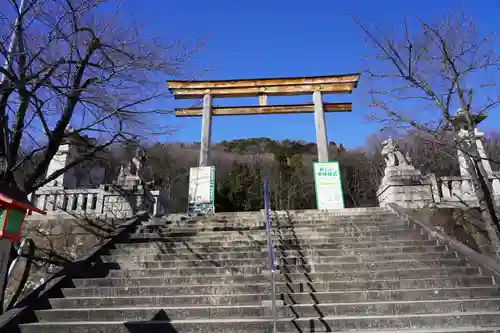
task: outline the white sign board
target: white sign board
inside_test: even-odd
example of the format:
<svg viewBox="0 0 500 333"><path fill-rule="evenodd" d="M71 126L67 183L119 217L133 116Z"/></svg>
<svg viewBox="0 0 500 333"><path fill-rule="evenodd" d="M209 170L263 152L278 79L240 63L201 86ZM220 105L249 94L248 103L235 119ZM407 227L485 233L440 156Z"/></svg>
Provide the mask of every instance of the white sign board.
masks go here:
<svg viewBox="0 0 500 333"><path fill-rule="evenodd" d="M341 175L340 174L339 162L334 161L330 162L317 162L313 164L316 195L317 209L327 210L332 209L340 209L344 208L344 203L343 199Z"/></svg>
<svg viewBox="0 0 500 333"><path fill-rule="evenodd" d="M189 187L189 212L214 212L214 200L215 170L213 166L209 166L207 167L200 167L190 168Z"/></svg>

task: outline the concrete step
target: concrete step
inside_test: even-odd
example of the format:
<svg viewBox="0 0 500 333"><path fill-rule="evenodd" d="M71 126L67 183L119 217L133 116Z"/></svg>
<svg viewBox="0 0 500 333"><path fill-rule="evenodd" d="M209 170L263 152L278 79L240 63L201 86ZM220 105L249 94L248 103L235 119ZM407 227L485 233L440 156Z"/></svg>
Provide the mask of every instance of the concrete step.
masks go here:
<svg viewBox="0 0 500 333"><path fill-rule="evenodd" d="M391 225L396 226L408 225L397 216L389 216L385 217L351 218L348 217L339 219L331 218L310 218L290 221L283 219L277 220L273 219L269 222L273 228L302 227L339 227L360 226L360 227L373 225L376 226ZM224 221L220 222L212 221L200 221L188 223L183 222L177 223L146 224L141 226L143 229L154 230L165 228L182 228L193 229L202 228L215 230L234 229L254 229L265 228L265 222L262 218L261 220L243 221Z"/></svg>
<svg viewBox="0 0 500 333"><path fill-rule="evenodd" d="M440 268L461 267L466 265L465 260L453 259L442 259L444 260L398 261L389 261L366 263L340 263L318 264L279 265L278 269L283 273L339 272L340 273L345 273L353 271L361 271L366 270L370 271L393 270L432 268ZM166 266L161 265L164 262L156 262L124 262L119 264L121 271L142 270L146 273L157 274L160 270L164 275L171 276L188 276L193 274L197 275L238 274L260 274L269 267L268 262L263 261L259 264L252 266L248 265L234 266L220 266L186 267L181 269L177 268L168 267L169 261Z"/></svg>
<svg viewBox="0 0 500 333"><path fill-rule="evenodd" d="M314 228L307 227L291 228L273 228L271 231L272 235L295 235L324 234L329 237L332 236L349 236L370 235L384 235L405 232L409 230L413 230L418 228L404 225L395 225L385 228L379 228L375 226L369 226L362 228L355 226L344 227ZM174 231L167 229L139 230L131 236L142 235L151 235L155 237L159 235L163 235L173 237L194 236L216 237L221 235L228 236L249 236L247 235L266 237L268 232L263 228L262 229L252 230L229 230L207 231L196 231L188 230L185 232Z"/></svg>
<svg viewBox="0 0 500 333"><path fill-rule="evenodd" d="M333 249L346 248L361 248L384 247L409 246L427 246L438 245L438 240L423 239L428 236L422 236L421 239L410 239L412 238L393 240L381 240L373 239L369 241L358 241L354 238L336 239L324 239L320 240L316 239L311 240L291 241L286 243L274 242L275 246L288 249L327 248ZM116 248L122 250L136 251L138 249L156 248L165 250L179 248L196 250L197 249L207 249L211 252L224 252L223 249L231 248L231 251L249 251L268 247L266 242L262 241L234 242L192 242L188 241L184 242L171 242L166 240L164 241L156 241L136 243L122 243L116 244Z"/></svg>
<svg viewBox="0 0 500 333"><path fill-rule="evenodd" d="M404 332L409 329L411 330L420 329L424 332L432 332L429 328L434 329L434 332L446 332L452 330L466 332L474 332L476 327L485 328L489 327L495 332L500 325L500 321L499 312L494 311L482 312L459 312L442 314L438 313L395 315L336 316L332 316L321 318L316 317L308 318L306 317L297 319L290 323L284 323L280 320L279 331L291 331L292 327L297 331L302 332L344 332L356 330L357 333L370 331L373 332L383 332L387 330L397 330Z"/></svg>
<svg viewBox="0 0 500 333"><path fill-rule="evenodd" d="M478 299L448 299L444 300L440 299L430 301L426 300L388 301L345 303L300 304L294 305L288 305L279 310L283 317L303 317L328 316L332 315L339 316L382 315L428 314L469 312L488 311L500 311L500 298L488 298Z"/></svg>
<svg viewBox="0 0 500 333"><path fill-rule="evenodd" d="M126 254L120 255L107 255L101 256L104 262L113 263L118 263L126 261L130 262L145 261L143 262L154 261L170 262L171 267L197 267L216 264L225 266L228 265L236 265L261 263L263 261L268 261L268 252L252 252L250 253L244 253L238 258L220 258L218 255L205 257L201 255L186 259L185 256L165 255L136 255L134 256ZM317 256L299 255L289 256L278 251L275 254L276 261L280 260L284 263L301 263L305 262L320 263L340 262L345 263L382 261L387 260L400 260L402 259L411 260L448 259L457 258L456 252L407 253L403 253L371 255L371 253L366 253L366 255L324 256Z"/></svg>
<svg viewBox="0 0 500 333"><path fill-rule="evenodd" d="M314 215L322 214L331 216L346 215L350 215L354 216L360 214L389 213L393 212L386 207L354 207L352 208L347 208L331 210L323 210L311 209L299 210L277 211L270 211L271 214L276 215L291 216ZM219 212L209 215L194 217L200 219L215 218L220 219L224 218L229 219L248 218L256 216L259 216L264 213L264 210L259 210L257 211L231 212ZM173 214L166 218L178 217L176 218L187 216L183 214Z"/></svg>
<svg viewBox="0 0 500 333"><path fill-rule="evenodd" d="M332 221L327 220L317 220L306 223L298 223L294 221L270 221L272 229L285 229L292 228L296 229L307 228L355 228L359 229L370 228L389 228L410 226L411 224L402 220L398 217L383 219L366 219L362 220L358 219L348 219ZM235 223L208 223L204 222L190 223L173 223L151 224L143 225L139 228L146 231L152 231L181 230L185 230L189 232L200 229L213 232L218 231L251 231L266 230L266 225L264 220L259 221L255 221L255 225L246 225Z"/></svg>
<svg viewBox="0 0 500 333"><path fill-rule="evenodd" d="M454 259L458 258L456 252L441 252L419 253L399 253L391 254L393 253L375 255L327 256L283 256L278 252L275 257L282 264L289 264L310 263L314 264L333 263L368 263L386 261L399 261L403 260L412 261L444 259Z"/></svg>
<svg viewBox="0 0 500 333"><path fill-rule="evenodd" d="M113 321L150 320L156 316L159 312L164 311L170 319L175 320L190 319L213 318L232 318L255 317L268 316L272 315L271 310L260 305L247 305L245 306L203 306L181 307L140 307L118 308L99 308L77 309L67 309L61 310L57 309L49 310L36 311L36 315L39 320L43 322L66 321ZM280 309L280 314L285 314L285 309Z"/></svg>
<svg viewBox="0 0 500 333"><path fill-rule="evenodd" d="M277 326L279 332L344 332L356 330L357 333L368 332L419 332L467 332L487 332L488 327L493 332L500 329L500 312L493 311L483 312L459 312L443 314L376 315L362 316L330 316L322 318L318 316L312 317L279 319ZM272 332L272 321L271 317L249 318L203 319L170 320L167 313L162 309L154 316L155 320L145 321L92 321L36 323L21 325L21 333L105 333L109 332L118 333L136 333L140 332L159 333L171 332L238 333L255 333Z"/></svg>
<svg viewBox="0 0 500 333"><path fill-rule="evenodd" d="M193 249L183 248L153 247L147 248L135 249L117 249L109 250L110 255L122 256L129 255L140 256L149 255L153 256L158 255L172 256L174 258L197 258L208 259L212 258L231 259L246 258L248 253L248 259L255 256L268 257L267 247L258 247L242 248L220 249L224 251L212 251L218 249L197 248ZM282 247L275 248L276 255L289 256L338 256L380 254L380 255L389 253L400 254L439 252L448 251L445 245L436 245L437 241L432 241L433 245L421 246L406 246L382 247L339 249L323 249L319 248L297 249L285 249ZM246 249L247 251L241 250Z"/></svg>
<svg viewBox="0 0 500 333"><path fill-rule="evenodd" d="M390 315L420 313L418 314L433 313L450 313L488 311L500 311L500 298L487 298L485 299L457 299L425 301L379 301L375 302L304 304L290 305L279 307L277 313L278 317L312 317L319 316L323 317L330 316L357 316L366 314L375 315ZM264 307L258 305L234 306L203 306L181 307L132 307L116 308L56 309L36 311L37 318L42 322L59 321L112 321L151 320L159 312L163 310L171 320L194 319L237 318L271 316L273 311L268 307Z"/></svg>
<svg viewBox="0 0 500 333"><path fill-rule="evenodd" d="M347 208L336 210L319 210L315 209L307 210L276 211L271 211L270 214L272 216L289 216L293 217L310 216L314 216L318 215L323 216L357 216L379 214L394 214L393 211L385 207L356 207L354 208Z"/></svg>
<svg viewBox="0 0 500 333"><path fill-rule="evenodd" d="M315 232L336 232L343 233L356 231L361 232L367 232L381 230L410 229L414 229L413 225L409 225L398 222L399 223L382 224L378 223L362 224L346 224L340 225L324 224L293 226L290 225L272 226L271 230L273 234L281 232L286 233L290 233L294 232L298 233ZM205 233L209 235L220 233L229 233L254 234L265 233L265 224L257 227L248 228L226 227L228 228L206 226L188 227L171 227L149 228L138 229L136 233L160 233L185 234L187 235Z"/></svg>
<svg viewBox="0 0 500 333"><path fill-rule="evenodd" d="M350 290L369 290L392 289L444 288L478 286L493 286L493 279L490 277L476 276L462 276L442 278L416 279L382 280L362 281L364 280L312 282L287 281L286 276L278 276L277 283L278 292L308 292ZM237 290L242 293L248 293L253 290L259 293L269 291L270 285L269 277L262 276L256 281L241 283L243 279L239 279L238 283L228 280L214 284L210 284L204 281L200 277L196 284L188 283L180 285L172 285L168 278L159 277L155 278L131 278L127 279L111 278L87 279L79 279L73 280L76 288L107 287L168 287L167 295L196 294L204 294L213 289L226 289Z"/></svg>
<svg viewBox="0 0 500 333"><path fill-rule="evenodd" d="M255 294L257 293L245 294L230 294L208 295L209 294L193 295L157 296L159 294L148 295L132 294L134 295L115 295L107 297L100 295L73 297L69 297L49 300L56 308L77 308L100 307L114 307L157 306L185 306L208 305L260 305L262 301L271 299L269 293ZM110 289L110 293L115 292ZM142 289L147 290L147 288Z"/></svg>
<svg viewBox="0 0 500 333"><path fill-rule="evenodd" d="M398 226L409 225L396 216L382 218L354 218L332 219L312 219L288 221L283 219L279 220L271 220L270 223L273 228L277 228L324 227L347 227L356 226L360 227L373 226L377 226L381 227L388 226ZM154 229L169 228L173 229L182 228L190 230L202 228L215 231L219 230L236 229L254 229L265 228L265 221L260 220L258 221L232 222L211 222L203 221L192 223L167 223L143 225L142 227L150 230Z"/></svg>
<svg viewBox="0 0 500 333"><path fill-rule="evenodd" d="M281 274L286 274L292 276L303 276L307 277L316 274L319 281L362 279L366 280L373 279L421 278L440 277L454 275L480 275L480 270L475 267L455 267L447 268L444 267L440 268L425 268L398 270L392 270L378 271L374 270L364 271L328 272L318 272L304 274L307 272L291 273L282 272ZM169 275L173 270L164 269L112 270L108 273L108 277L130 278L135 277L164 277L168 276L172 281L178 281L174 284L183 284L186 280L190 280L197 276L206 276L208 281L218 279L229 278L232 276L261 274L267 269L263 268L257 268L253 270L260 273L243 273L233 270L221 270L223 273L214 273L210 274L202 272L186 272L188 273L177 272L176 275ZM324 277L320 275L324 273Z"/></svg>
<svg viewBox="0 0 500 333"><path fill-rule="evenodd" d="M398 261L394 260L390 261L381 261L345 263L334 262L320 263L297 261L280 261L278 267L281 271L292 272L311 272L361 270L378 270L401 269L407 269L427 267L450 267L465 266L467 261L454 258L450 259L412 260L405 259ZM128 261L121 261L117 264L123 269L163 269L174 272L182 268L183 272L215 274L223 273L228 270L237 271L247 274L260 274L254 273L256 268L267 268L270 263L266 260L258 260L254 263L244 260L220 262L214 261L199 261L200 266L188 265L190 264L179 266L179 262L165 261L138 261L134 262ZM234 261L235 265L230 264Z"/></svg>
<svg viewBox="0 0 500 333"><path fill-rule="evenodd" d="M182 254L205 253L205 254L227 252L228 250L232 253L260 252L267 251L267 244L265 245L256 244L249 246L230 247L224 246L210 246L191 246L188 242L184 243L156 242L152 242L150 243L123 243L115 244L116 249L115 251L111 250L111 253L136 254ZM435 240L433 245L437 245Z"/></svg>
<svg viewBox="0 0 500 333"><path fill-rule="evenodd" d="M380 255L390 253L396 254L411 253L418 253L441 252L447 251L447 247L444 245L436 245L439 243L436 240L424 241L424 245L413 245L403 246L399 245L393 246L387 246L383 244L379 247L368 247L335 249L318 246L314 248L306 248L288 249L282 246L275 247L275 253L290 256L336 256L359 255L368 255L366 254Z"/></svg>
<svg viewBox="0 0 500 333"><path fill-rule="evenodd" d="M285 211L270 211L270 216L291 217L298 218L306 216L325 216L329 217L344 216L361 216L383 214L394 214L394 212L387 208L383 207L357 207L355 208L347 208L339 210L331 210L327 211L321 210L296 210L284 212ZM178 214L174 214L161 218L161 220L168 220L177 221L186 220L184 221L193 220L219 220L217 221L226 220L242 220L260 218L264 216L264 210L259 211L230 213L224 212L219 212L211 215L199 216L190 216Z"/></svg>
<svg viewBox="0 0 500 333"><path fill-rule="evenodd" d="M429 235L425 235L415 232L408 231L404 234L394 236L386 235L382 236L350 237L325 237L310 235L312 236L296 238L292 237L280 239L276 238L272 240L274 244L310 244L314 245L319 244L334 244L357 243L382 242L388 242L418 240L429 240ZM186 243L190 246L194 247L205 246L211 247L218 246L240 246L267 245L267 239L253 238L247 236L236 238L223 238L223 237L211 239L194 237L172 238L159 236L157 237L143 237L131 238L121 244L151 244L151 242L162 243L182 244Z"/></svg>
<svg viewBox="0 0 500 333"><path fill-rule="evenodd" d="M343 213L339 214L327 212L317 212L305 214L276 214L275 212L271 212L269 216L271 220L277 219L284 220L293 219L291 220L314 219L346 219L377 218L397 217L397 214L389 210L381 211L375 212L365 212L353 214L347 213ZM194 223L225 223L223 222L234 223L249 222L257 220L261 220L265 218L265 214L260 213L252 215L235 217L221 216L192 217L185 219L174 219L167 217L159 220L151 221L152 224L171 223L185 223L189 224Z"/></svg>
<svg viewBox="0 0 500 333"><path fill-rule="evenodd" d="M464 260L456 258L452 258L450 259L434 259L410 260L406 259L385 261L387 260L356 263L329 262L323 263L312 262L304 263L303 261L297 262L281 262L279 268L287 269L302 268L309 268L313 271L335 271L358 270L381 270L404 269L431 267L451 267L466 266L467 262Z"/></svg>
<svg viewBox="0 0 500 333"><path fill-rule="evenodd" d="M285 225L280 225L279 228L273 225L271 231L276 232L281 231L286 232L290 232L294 230L297 232L304 232L308 231L319 232L336 232L365 231L390 230L405 228L413 228L405 222L399 221L389 223L385 222L377 223L370 223L356 224L352 223L340 225L338 224L320 224L303 226ZM144 226L137 232L155 232L188 233L186 234L196 233L217 234L221 232L246 233L266 233L266 228L263 223L261 226L236 228L230 227L225 228L219 227L211 227L203 225L189 226L172 226L168 225L156 226Z"/></svg>
<svg viewBox="0 0 500 333"><path fill-rule="evenodd" d="M335 239L339 238L376 239L396 239L399 237L413 235L420 235L423 233L419 230L406 228L394 229L386 231L375 231L361 232L357 231L345 232L321 232L306 230L302 232L277 232L272 234L271 238L275 240L280 239L321 239L328 238ZM148 239L152 240L159 239L166 239L174 241L194 241L198 242L227 241L254 241L252 240L266 241L268 236L265 232L261 233L247 233L221 232L217 234L207 234L203 232L189 235L185 234L164 232L166 233L157 232L155 233L138 233L132 235L128 238L132 240L139 239Z"/></svg>
<svg viewBox="0 0 500 333"><path fill-rule="evenodd" d="M285 305L292 304L328 303L334 300L337 302L349 302L380 301L390 301L394 300L403 301L435 300L458 299L496 298L500 297L500 286L479 286L477 287L467 287L418 289L377 290L349 291L305 293L281 293L279 298L283 301Z"/></svg>
<svg viewBox="0 0 500 333"><path fill-rule="evenodd" d="M154 306L173 305L220 305L260 304L264 300L270 300L270 292L260 293L231 293L229 286L225 293L214 294L210 293L195 295L167 295L168 287L132 287L124 288L114 287L110 288L100 287L99 288L77 289L63 289L65 299L54 299L54 301L87 300L95 305L86 302L83 307L96 306L95 307L142 305ZM311 292L299 293L278 293L276 298L283 301L285 305L292 304L328 303L333 301L341 302L384 301L396 300L401 301L435 300L450 299L470 299L500 297L500 288L496 286L480 286L476 287L447 288L380 290ZM151 303L142 303L146 297ZM68 307L83 306L73 303L73 306L63 306ZM56 307L61 308L63 304L59 303Z"/></svg>
<svg viewBox="0 0 500 333"><path fill-rule="evenodd" d="M273 234L277 236L302 235L318 234L320 235L324 234L326 237L347 236L355 237L360 236L372 236L393 235L397 235L402 234L406 232L412 232L416 231L420 232L420 228L405 226L396 226L389 228L363 228L363 229L355 227L346 228L337 228L337 231L317 229L312 230L307 227L302 228L284 229L277 229L273 230Z"/></svg>
<svg viewBox="0 0 500 333"><path fill-rule="evenodd" d="M443 287L449 284L444 285L443 279L452 285L455 283L474 283L481 281L487 284L491 284L493 278L489 277L479 276L479 270L476 268L459 268L457 269L423 270L399 271L391 271L374 274L371 272L361 272L353 276L348 274L336 274L332 276L328 273L290 274L278 274L277 280L291 284L309 283L313 285L319 284L324 287L326 282L332 288L338 285L347 287L346 281L351 281L353 286L360 285L378 285L383 286L385 281L389 281L394 286L393 280L402 280L400 285L411 285L416 280L421 280L421 283L440 283ZM125 274L120 275L112 274L106 278L84 279L74 279L75 287L109 286L128 286L173 285L177 286L190 285L244 284L270 283L270 277L266 275L194 275L186 277L166 276L159 275L153 276L133 276L129 277ZM382 278L375 278L378 276L385 276L385 280ZM349 279L342 280L343 276ZM462 281L473 281L471 282L460 282ZM369 281L373 279L373 283Z"/></svg>

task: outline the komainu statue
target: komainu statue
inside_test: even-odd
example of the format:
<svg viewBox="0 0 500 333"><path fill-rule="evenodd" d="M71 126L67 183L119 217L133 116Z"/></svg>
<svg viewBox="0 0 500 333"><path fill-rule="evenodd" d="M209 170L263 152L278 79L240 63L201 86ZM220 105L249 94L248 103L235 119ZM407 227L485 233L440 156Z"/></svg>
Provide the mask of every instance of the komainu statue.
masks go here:
<svg viewBox="0 0 500 333"><path fill-rule="evenodd" d="M127 164L121 166L117 180L117 184L121 185L125 185L129 183L133 183L140 184L140 175L146 161L146 156L144 151L138 148L137 148L134 155L131 159Z"/></svg>
<svg viewBox="0 0 500 333"><path fill-rule="evenodd" d="M395 141L390 137L382 142L382 149L381 153L384 159L386 164L386 168L399 166L413 168L411 164L411 159L407 153L405 157L399 149Z"/></svg>

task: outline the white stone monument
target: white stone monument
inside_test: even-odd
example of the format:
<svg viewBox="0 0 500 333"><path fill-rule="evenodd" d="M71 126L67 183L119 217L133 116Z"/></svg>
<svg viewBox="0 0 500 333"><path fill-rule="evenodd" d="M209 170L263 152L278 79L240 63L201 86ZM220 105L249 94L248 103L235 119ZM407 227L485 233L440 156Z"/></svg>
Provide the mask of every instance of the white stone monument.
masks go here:
<svg viewBox="0 0 500 333"><path fill-rule="evenodd" d="M105 168L96 164L92 164L85 171L77 175L77 167L69 169L44 186L46 188L61 189L94 188L102 184L105 178ZM66 131L66 136L49 164L46 175L48 176L62 169L82 155L78 148L91 147L93 144L92 139L82 136L69 127Z"/></svg>
<svg viewBox="0 0 500 333"><path fill-rule="evenodd" d="M66 132L67 137L59 147L56 153L53 158L50 162L47 171L47 176L49 176L65 167L74 160L78 156L76 146L72 143L73 139L72 130L68 129ZM61 188L59 189L68 188L76 188L76 178L74 175L74 169L69 169L55 179L45 185L45 187L56 188Z"/></svg>

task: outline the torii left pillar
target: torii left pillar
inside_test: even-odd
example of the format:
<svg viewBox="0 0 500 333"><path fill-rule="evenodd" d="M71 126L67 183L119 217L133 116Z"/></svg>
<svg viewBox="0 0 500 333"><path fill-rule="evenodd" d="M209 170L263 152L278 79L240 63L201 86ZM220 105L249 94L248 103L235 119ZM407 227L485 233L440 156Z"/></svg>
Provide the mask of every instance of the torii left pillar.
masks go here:
<svg viewBox="0 0 500 333"><path fill-rule="evenodd" d="M200 148L199 166L209 166L210 160L210 151L211 138L212 116L212 97L208 92L203 98L202 124Z"/></svg>

